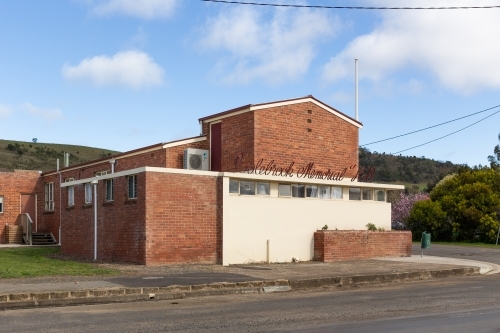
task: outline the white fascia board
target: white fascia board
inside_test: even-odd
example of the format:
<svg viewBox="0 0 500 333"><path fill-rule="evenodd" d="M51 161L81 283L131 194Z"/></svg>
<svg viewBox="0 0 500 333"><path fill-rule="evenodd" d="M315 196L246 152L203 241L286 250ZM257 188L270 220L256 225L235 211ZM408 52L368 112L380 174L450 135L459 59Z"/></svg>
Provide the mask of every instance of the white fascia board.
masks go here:
<svg viewBox="0 0 500 333"><path fill-rule="evenodd" d="M115 178L123 176L131 175L136 174L143 172L145 172L147 167L139 167L141 168L137 168L118 172L113 173L109 173L109 174L97 177L93 177L66 182L61 183L61 187L65 187L70 186L87 183L91 182L95 180L102 180Z"/></svg>
<svg viewBox="0 0 500 333"><path fill-rule="evenodd" d="M184 174L188 175L209 176L215 177L222 176L222 172L206 171L193 170L183 169L167 168L153 167L141 167L138 168L122 171L101 176L97 177L92 177L84 179L77 180L69 182L65 182L61 183L61 187L65 187L70 186L81 184L88 183L94 180L102 180L115 178L125 176L146 172L168 173L173 174Z"/></svg>
<svg viewBox="0 0 500 333"><path fill-rule="evenodd" d="M204 141L208 138L205 136L202 137L192 138L174 142L168 143L162 146L164 147L161 148L169 148L177 146L198 142Z"/></svg>
<svg viewBox="0 0 500 333"><path fill-rule="evenodd" d="M99 160L95 162L91 162L83 164L77 165L74 167L65 168L64 170L56 171L49 173L43 175L46 176L55 175L60 173L62 174L66 172L80 169L85 168L96 165L102 164L109 163L114 160L119 160L125 158L158 150L164 149L161 145L156 147L145 150L141 150L136 152L123 155L119 156L111 157L108 159Z"/></svg>
<svg viewBox="0 0 500 333"><path fill-rule="evenodd" d="M296 174L293 174L293 177L285 177L264 175L252 174L233 172L224 172L222 176L226 177L242 179L270 181L284 183L316 184L323 185L328 185L333 186L333 185L353 187L368 188L372 188L394 190L404 190L404 185L389 184L371 183L352 181L350 177L346 177L341 181L330 180L302 178L297 178Z"/></svg>
<svg viewBox="0 0 500 333"><path fill-rule="evenodd" d="M259 175L234 172L225 172L205 171L182 169L151 167L141 167L98 177L94 177L61 183L61 187L71 186L90 182L94 180L102 180L109 179L136 174L144 172L150 172L191 175L196 176L225 177L241 179L271 181L285 183L291 183L328 185L332 186L333 185L366 188L372 188L392 190L404 190L404 185L369 183L354 181L352 182L349 177L341 181L303 178L297 178L294 173L294 177L284 177L264 175Z"/></svg>
<svg viewBox="0 0 500 333"><path fill-rule="evenodd" d="M335 110L330 108L323 104L316 101L316 100L309 97L301 99L286 101L271 103L273 102L259 105L253 105L246 109L241 110L205 120L204 123L211 123L215 121L219 121L222 119L247 112L265 109L275 107L290 105L307 102L311 102L325 110L331 113L353 125L359 128L363 128L363 126Z"/></svg>
<svg viewBox="0 0 500 333"><path fill-rule="evenodd" d="M316 101L317 100L307 97L306 98L294 100L279 102L266 104L262 105L252 106L250 108L251 111L265 109L267 108L283 106L296 104L298 103L311 102L316 105L324 109L342 119L359 128L363 128L363 126L335 110L330 108L323 104Z"/></svg>
<svg viewBox="0 0 500 333"><path fill-rule="evenodd" d="M219 121L222 119L236 115L252 111L251 108L247 108L239 111L231 112L227 114L218 116L219 117L210 118L203 121L203 123L210 123L214 122Z"/></svg>

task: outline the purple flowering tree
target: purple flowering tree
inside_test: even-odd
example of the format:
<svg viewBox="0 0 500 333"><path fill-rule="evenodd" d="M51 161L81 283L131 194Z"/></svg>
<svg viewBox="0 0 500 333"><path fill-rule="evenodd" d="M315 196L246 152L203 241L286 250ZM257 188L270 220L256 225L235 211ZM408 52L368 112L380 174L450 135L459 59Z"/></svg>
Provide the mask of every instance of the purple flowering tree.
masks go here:
<svg viewBox="0 0 500 333"><path fill-rule="evenodd" d="M429 195L425 193L405 194L401 192L398 199L392 203L391 208L391 221L396 222L400 222L406 224L406 221L409 216L411 211L413 207L416 202L429 199Z"/></svg>

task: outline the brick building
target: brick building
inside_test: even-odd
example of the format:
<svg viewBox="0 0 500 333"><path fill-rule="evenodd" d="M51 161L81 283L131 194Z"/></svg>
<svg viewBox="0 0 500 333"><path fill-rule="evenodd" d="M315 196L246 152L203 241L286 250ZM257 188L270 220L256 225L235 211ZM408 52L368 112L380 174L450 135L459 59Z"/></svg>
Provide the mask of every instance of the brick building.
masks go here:
<svg viewBox="0 0 500 333"><path fill-rule="evenodd" d="M403 188L397 185L371 184L372 169L361 170L358 166L358 132L362 124L311 96L301 98L244 106L199 119L201 132L199 136L150 146L104 158L43 173L29 172L0 173L0 225L19 223L18 215L24 212L20 205L23 196L31 195L34 199L36 230L51 232L60 244L62 253L81 257L134 262L147 265L196 262L229 264L259 261L280 262L289 261L294 257L309 261L314 257L314 232L327 224L331 230L364 230L368 222L390 230L390 204L386 202L386 190ZM3 228L0 241L5 242ZM18 187L11 184L23 183Z"/></svg>

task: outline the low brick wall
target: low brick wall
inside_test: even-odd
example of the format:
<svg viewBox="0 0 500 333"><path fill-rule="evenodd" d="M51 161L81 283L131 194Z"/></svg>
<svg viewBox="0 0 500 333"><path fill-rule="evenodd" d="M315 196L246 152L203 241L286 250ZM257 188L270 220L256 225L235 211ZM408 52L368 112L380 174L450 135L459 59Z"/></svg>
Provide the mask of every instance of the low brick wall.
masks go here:
<svg viewBox="0 0 500 333"><path fill-rule="evenodd" d="M314 233L314 260L325 262L330 262L355 259L365 259L379 257L406 257L411 255L412 251L412 239L410 231L373 231L361 230L341 231L334 230L330 231L318 231Z"/></svg>

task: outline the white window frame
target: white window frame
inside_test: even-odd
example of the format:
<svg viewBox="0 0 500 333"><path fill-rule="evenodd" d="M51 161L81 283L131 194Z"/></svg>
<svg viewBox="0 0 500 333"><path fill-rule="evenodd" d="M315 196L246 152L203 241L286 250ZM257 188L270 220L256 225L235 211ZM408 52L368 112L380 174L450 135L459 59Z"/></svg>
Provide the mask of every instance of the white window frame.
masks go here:
<svg viewBox="0 0 500 333"><path fill-rule="evenodd" d="M246 180L230 178L229 183L230 185L232 181L237 183L238 192L229 192L231 196L232 195L247 196L251 196L270 197L270 192L271 184L270 182L262 181ZM254 193L252 194L241 194L241 181L254 184ZM259 194L258 192L258 188L259 184L267 184L268 186L269 194Z"/></svg>
<svg viewBox="0 0 500 333"><path fill-rule="evenodd" d="M53 211L55 210L54 197L54 182L48 182L50 183L45 183L45 192L44 190L45 195L44 199L45 205L44 204L45 211Z"/></svg>
<svg viewBox="0 0 500 333"><path fill-rule="evenodd" d="M74 186L69 186L67 187L68 203L68 207L70 207L74 206Z"/></svg>
<svg viewBox="0 0 500 333"><path fill-rule="evenodd" d="M127 177L127 195L129 200L132 199L137 199L137 175L130 175L128 176ZM131 188L130 188L132 185L132 191ZM132 197L131 195L132 193Z"/></svg>
<svg viewBox="0 0 500 333"><path fill-rule="evenodd" d="M0 214L3 214L4 212L4 196L0 196Z"/></svg>
<svg viewBox="0 0 500 333"><path fill-rule="evenodd" d="M387 195L386 190L382 189L374 189L374 201L379 202L386 202L387 200ZM377 192L378 192L381 191L384 193L384 200L378 200L378 197Z"/></svg>
<svg viewBox="0 0 500 333"><path fill-rule="evenodd" d="M85 204L92 204L93 200L92 188L92 184L90 183L85 183L84 186L84 191L85 197L84 195L85 200Z"/></svg>
<svg viewBox="0 0 500 333"><path fill-rule="evenodd" d="M114 179L106 179L105 182L105 200L106 202L110 202L114 201ZM111 188L109 192L108 189L109 185ZM111 194L110 195L110 196L107 195Z"/></svg>

